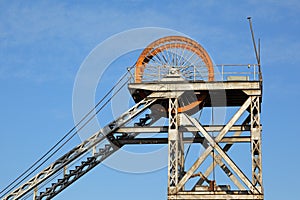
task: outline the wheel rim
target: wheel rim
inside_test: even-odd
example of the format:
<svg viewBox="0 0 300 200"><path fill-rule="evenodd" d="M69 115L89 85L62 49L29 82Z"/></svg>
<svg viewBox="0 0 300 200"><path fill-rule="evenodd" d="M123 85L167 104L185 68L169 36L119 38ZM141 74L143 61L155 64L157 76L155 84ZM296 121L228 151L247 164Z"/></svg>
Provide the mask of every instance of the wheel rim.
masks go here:
<svg viewBox="0 0 300 200"><path fill-rule="evenodd" d="M188 81L214 81L214 68L210 57L203 47L195 41L189 38L181 36L166 36L168 37L161 38L148 45L143 51L136 62L135 75L135 83L150 82L155 82L159 81L174 71L183 78ZM178 112L193 112L197 106L200 110L203 106L203 103L208 94L195 94L191 95L185 95L184 100L189 99L188 102L183 102L183 98L179 97L179 103L182 102L178 109Z"/></svg>
<svg viewBox="0 0 300 200"><path fill-rule="evenodd" d="M173 70L177 70L182 77L187 80L192 81L200 80L209 81L214 81L214 71L212 62L208 54L202 46L193 40L189 38L181 36L168 36L157 40L152 43L145 48L139 57L136 63L135 76L135 83L148 82L152 82L159 81L163 78Z"/></svg>

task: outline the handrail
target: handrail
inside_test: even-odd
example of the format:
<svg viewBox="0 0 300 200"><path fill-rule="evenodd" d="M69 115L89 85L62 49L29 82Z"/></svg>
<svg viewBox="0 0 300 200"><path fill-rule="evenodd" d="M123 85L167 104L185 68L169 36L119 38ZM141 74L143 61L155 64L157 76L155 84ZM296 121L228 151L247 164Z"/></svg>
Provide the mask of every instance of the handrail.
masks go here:
<svg viewBox="0 0 300 200"><path fill-rule="evenodd" d="M216 64L215 66L214 64L214 69L215 81L231 81L233 80L238 81L258 81L262 82L262 78L261 69L259 64ZM153 81L155 81L159 82L163 77L160 70L161 66L157 66L158 70L152 72L154 73L148 73L147 76L149 77L153 77ZM206 73L202 71L196 70L194 68L194 71L190 71L188 75L190 76L190 80L197 81L201 78L201 73ZM130 79L130 83L134 83L134 79L132 73L129 79ZM146 74L141 74L141 77L145 75ZM185 76L188 74L184 74ZM205 78L205 74L203 75Z"/></svg>
<svg viewBox="0 0 300 200"><path fill-rule="evenodd" d="M215 65L216 69L215 72L218 73L219 73L221 81L229 81L227 80L234 77L237 79L235 80L244 81L242 80L251 81L262 81L261 71L260 69L260 65L256 64L219 64ZM244 75L250 75L248 76L236 76L237 74ZM232 67L235 69L230 69ZM238 69L236 68L234 67L238 67ZM222 69L217 69L220 68Z"/></svg>

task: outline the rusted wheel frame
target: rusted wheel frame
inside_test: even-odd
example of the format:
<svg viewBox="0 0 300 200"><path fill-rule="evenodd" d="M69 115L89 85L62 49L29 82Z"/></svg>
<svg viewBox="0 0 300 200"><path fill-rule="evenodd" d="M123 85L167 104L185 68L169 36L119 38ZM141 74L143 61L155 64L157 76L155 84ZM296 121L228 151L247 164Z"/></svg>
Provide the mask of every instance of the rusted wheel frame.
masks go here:
<svg viewBox="0 0 300 200"><path fill-rule="evenodd" d="M214 70L212 61L210 57L204 48L200 44L189 38L182 36L168 36L159 39L153 42L146 47L141 54L138 59L136 63L135 74L135 83L141 83L143 74L146 67L149 62L153 57L167 49L178 48L189 50L199 56L205 65L207 69L208 73L207 81L214 81ZM207 96L207 93L202 95L196 95L196 100L188 105L183 106L178 108L178 112L187 112L192 110L201 104Z"/></svg>
<svg viewBox="0 0 300 200"><path fill-rule="evenodd" d="M189 50L193 52L200 57L205 64L207 68L208 72L208 81L213 81L214 79L214 71L212 62L210 57L203 47L199 44L193 40L189 38L181 36L166 36L168 37L161 38L155 41L146 47L141 54L138 59L136 63L135 74L135 83L141 83L142 81L142 76L145 68L152 57L165 50L172 48L180 48Z"/></svg>

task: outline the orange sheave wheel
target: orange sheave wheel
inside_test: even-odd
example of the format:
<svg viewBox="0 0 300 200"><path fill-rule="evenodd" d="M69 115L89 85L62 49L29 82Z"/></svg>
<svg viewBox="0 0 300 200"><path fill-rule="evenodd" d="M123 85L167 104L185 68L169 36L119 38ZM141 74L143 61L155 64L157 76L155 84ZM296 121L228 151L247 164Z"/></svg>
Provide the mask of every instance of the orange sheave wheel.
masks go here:
<svg viewBox="0 0 300 200"><path fill-rule="evenodd" d="M187 81L214 81L214 68L211 59L208 54L202 46L193 40L189 38L181 36L167 36L157 40L148 45L143 51L136 62L135 75L135 83L153 82L160 81L169 74L171 70L176 70L180 76L184 78ZM198 106L203 102L207 95L208 94L193 94L189 93L185 96L181 102L179 98L179 107L178 112L186 112L191 110Z"/></svg>

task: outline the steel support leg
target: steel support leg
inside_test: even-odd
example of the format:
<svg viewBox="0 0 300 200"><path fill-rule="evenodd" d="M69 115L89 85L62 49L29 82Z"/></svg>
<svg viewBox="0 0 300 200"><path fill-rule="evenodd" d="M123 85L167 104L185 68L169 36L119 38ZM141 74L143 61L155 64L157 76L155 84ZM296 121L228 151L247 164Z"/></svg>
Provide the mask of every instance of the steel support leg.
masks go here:
<svg viewBox="0 0 300 200"><path fill-rule="evenodd" d="M257 188L255 190L253 187L253 192L257 191L257 190L261 193L263 193L262 174L262 163L261 142L261 134L260 113L260 97L256 96L252 96L251 107L251 144L252 164L252 180L253 186Z"/></svg>
<svg viewBox="0 0 300 200"><path fill-rule="evenodd" d="M169 193L171 193L173 188L175 188L179 181L182 176L184 168L184 161L183 152L184 152L182 139L182 135L183 134L178 131L179 122L178 111L178 99L176 98L170 98L169 101L169 118L168 139L168 146L169 150L168 161L168 173L169 177L168 184L168 189Z"/></svg>

